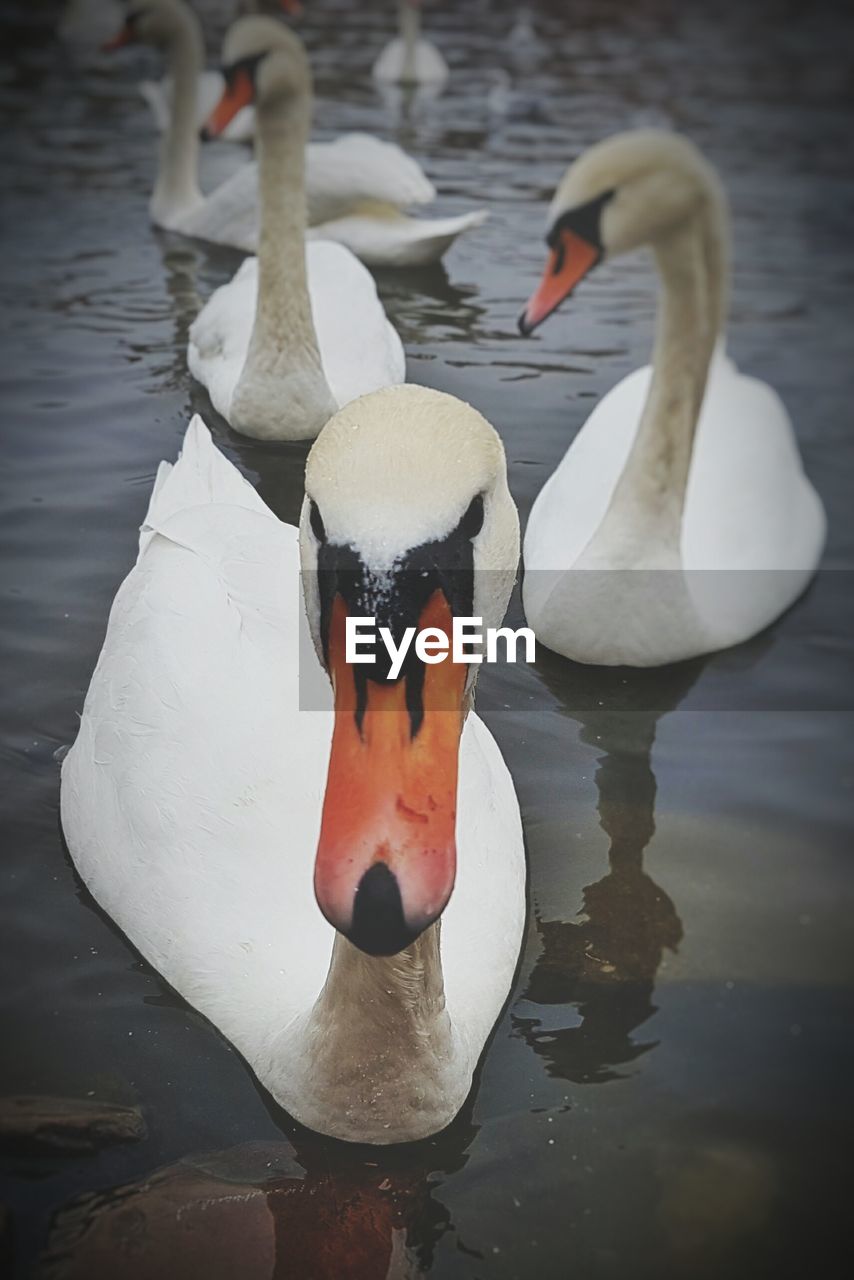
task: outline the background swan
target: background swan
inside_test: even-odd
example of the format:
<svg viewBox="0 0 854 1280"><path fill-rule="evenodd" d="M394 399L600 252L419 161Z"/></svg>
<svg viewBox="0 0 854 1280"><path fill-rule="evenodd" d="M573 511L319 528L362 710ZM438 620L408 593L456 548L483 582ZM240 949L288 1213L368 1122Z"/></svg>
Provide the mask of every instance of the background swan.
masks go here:
<svg viewBox="0 0 854 1280"><path fill-rule="evenodd" d="M438 261L461 232L479 226L487 216L482 210L431 221L407 216L401 210L433 200L437 192L419 166L396 145L354 132L329 143L309 143L306 150L306 190L309 223L314 236L343 243L370 265L418 265ZM247 162L213 192L203 197L198 180L199 127L197 85L205 53L199 20L184 0L142 0L133 7L112 46L141 41L162 50L168 60L173 105L161 143L157 177L149 208L153 223L166 229L250 252L258 248L258 166ZM239 78L232 88L232 112L222 134L252 106L250 81ZM217 85L223 87L219 71Z"/></svg>
<svg viewBox="0 0 854 1280"><path fill-rule="evenodd" d="M158 81L144 80L139 85L141 95L150 108L157 129L162 133L169 127L174 89L172 78L167 75ZM221 97L224 85L221 72L214 69L199 70L196 80L196 115L198 127L202 125ZM300 15L303 7L300 0L238 0L236 7L239 13L282 12L294 19ZM251 142L255 131L254 107L247 106L238 113L221 135L225 141Z"/></svg>
<svg viewBox="0 0 854 1280"><path fill-rule="evenodd" d="M229 86L246 79L257 104L261 214L261 234L258 258L245 261L231 282L217 290L191 327L188 354L190 371L207 387L214 406L239 432L264 439L312 439L339 406L369 391L405 380L405 360L401 340L386 318L371 275L345 247L331 242L305 243L304 156L311 115L311 72L300 42L285 26L262 17L238 19L225 38L224 59ZM229 118L235 97L227 90L208 127L216 133Z"/></svg>
<svg viewBox="0 0 854 1280"><path fill-rule="evenodd" d="M826 533L821 501L804 473L791 421L773 389L742 374L724 354L722 333L727 291L728 232L724 197L715 173L689 141L674 134L645 130L616 135L585 152L566 172L549 210L551 256L541 283L519 321L528 334L549 315L604 255L615 256L649 243L653 249L663 286L653 364L626 377L600 402L534 503L524 541L526 613L540 640L558 652L582 662L647 666L686 658L743 641L776 619L802 592L818 565Z"/></svg>
<svg viewBox="0 0 854 1280"><path fill-rule="evenodd" d="M440 87L447 79L449 72L448 67L442 55L433 43L421 36L421 0L397 0L399 35L385 46L373 65L372 74L377 81L403 85Z"/></svg>
<svg viewBox="0 0 854 1280"><path fill-rule="evenodd" d="M305 1125L348 1140L386 1143L423 1137L447 1125L465 1100L480 1053L509 991L523 935L525 873L521 826L512 782L492 736L475 714L464 717L466 670L446 663L424 669L421 728L413 739L403 684L369 683L364 746L354 745L355 670L342 666L336 619L346 607L335 565L360 566L366 585L381 566L388 614L433 611L449 626L450 606L440 584L442 559L470 566L462 580L463 607L497 626L505 611L518 557L518 526L499 438L473 409L442 393L409 386L380 392L346 408L325 429L309 457L300 534L278 520L214 446L199 417L191 423L178 464L160 466L134 567L116 597L74 745L62 765L62 825L75 864L90 891L152 965L230 1039L277 1101ZM309 629L335 680L334 735L329 690L313 652ZM327 570L307 593L307 616L299 597L299 561L312 585L319 560ZM435 584L427 604L419 605L410 588L428 577ZM377 865L392 892L375 894ZM390 939L400 954L380 956Z"/></svg>

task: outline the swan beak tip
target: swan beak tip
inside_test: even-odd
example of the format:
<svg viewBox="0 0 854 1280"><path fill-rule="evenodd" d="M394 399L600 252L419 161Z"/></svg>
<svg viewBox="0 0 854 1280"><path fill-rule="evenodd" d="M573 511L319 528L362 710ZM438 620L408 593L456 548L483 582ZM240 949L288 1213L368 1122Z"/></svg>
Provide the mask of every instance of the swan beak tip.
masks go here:
<svg viewBox="0 0 854 1280"><path fill-rule="evenodd" d="M397 954L413 943L430 921L426 920L421 924L415 924L407 920L404 914L399 884L396 876L385 863L379 861L374 863L362 877L354 899L352 922L346 934L351 942L366 954L377 956L389 956Z"/></svg>
<svg viewBox="0 0 854 1280"><path fill-rule="evenodd" d="M210 130L207 125L203 125L199 131L199 140L203 143L211 141L215 135Z"/></svg>
<svg viewBox="0 0 854 1280"><path fill-rule="evenodd" d="M527 308L520 313L517 322L519 333L524 337L528 337L533 333L536 326L528 320L527 313Z"/></svg>

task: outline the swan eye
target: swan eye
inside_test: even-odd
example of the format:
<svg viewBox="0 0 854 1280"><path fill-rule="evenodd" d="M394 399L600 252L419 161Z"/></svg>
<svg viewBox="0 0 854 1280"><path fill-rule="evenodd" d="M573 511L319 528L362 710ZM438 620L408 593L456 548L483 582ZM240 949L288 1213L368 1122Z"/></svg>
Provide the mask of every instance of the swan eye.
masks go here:
<svg viewBox="0 0 854 1280"><path fill-rule="evenodd" d="M482 529L484 517L484 502L482 494L478 494L472 501L462 518L458 527L462 536L472 540Z"/></svg>
<svg viewBox="0 0 854 1280"><path fill-rule="evenodd" d="M318 507L314 500L310 499L309 520L311 528L317 540L322 543L326 540L326 533L324 524Z"/></svg>
<svg viewBox="0 0 854 1280"><path fill-rule="evenodd" d="M614 187L605 191L597 197L581 205L575 206L560 215L550 229L546 239L547 246L560 254L562 251L562 231L569 230L595 248L602 250L601 229L601 217L603 209L618 193Z"/></svg>

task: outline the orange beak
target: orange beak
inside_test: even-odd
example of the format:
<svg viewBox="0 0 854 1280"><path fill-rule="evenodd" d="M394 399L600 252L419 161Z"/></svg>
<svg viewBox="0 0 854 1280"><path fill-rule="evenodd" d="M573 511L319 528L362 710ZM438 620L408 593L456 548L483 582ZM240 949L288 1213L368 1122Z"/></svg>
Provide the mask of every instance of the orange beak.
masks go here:
<svg viewBox="0 0 854 1280"><path fill-rule="evenodd" d="M101 46L101 52L111 52L135 42L135 36L131 27L129 24L125 24L112 38L104 42Z"/></svg>
<svg viewBox="0 0 854 1280"><path fill-rule="evenodd" d="M243 107L250 105L254 101L255 91L251 76L247 70L241 68L226 85L219 101L207 119L201 131L203 140L219 137L231 121Z"/></svg>
<svg viewBox="0 0 854 1280"><path fill-rule="evenodd" d="M587 241L569 228L563 227L558 234L558 242L552 249L539 285L529 300L518 321L520 332L526 336L533 332L570 294L576 286L600 260L602 255L601 249Z"/></svg>
<svg viewBox="0 0 854 1280"><path fill-rule="evenodd" d="M393 955L405 948L442 913L453 889L456 866L455 835L459 744L462 725L462 700L468 666L453 663L449 653L440 664L423 665L423 687L413 695L405 677L392 684L366 679L359 693L353 667L345 663L345 623L347 607L338 595L331 611L328 652L335 697L335 720L314 877L316 899L327 920L362 950L373 955ZM452 616L443 592L435 590L422 611L418 629L437 627L451 638ZM412 697L420 698L421 719L413 733Z"/></svg>

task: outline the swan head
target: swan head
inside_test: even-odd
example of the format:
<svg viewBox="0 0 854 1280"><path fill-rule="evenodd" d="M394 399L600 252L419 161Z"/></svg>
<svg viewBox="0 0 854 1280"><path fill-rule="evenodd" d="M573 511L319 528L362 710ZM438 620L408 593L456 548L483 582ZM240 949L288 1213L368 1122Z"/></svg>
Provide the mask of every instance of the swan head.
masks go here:
<svg viewBox="0 0 854 1280"><path fill-rule="evenodd" d="M376 644L374 661L346 662L347 617L371 617L400 644L408 628L435 628L436 637L451 637L453 617L481 617L485 627L501 624L514 581L519 553L518 515L508 489L503 447L495 431L473 408L446 394L409 384L377 391L348 404L327 423L309 454L300 530L300 552L308 618L316 648L334 686L335 720L315 868L315 894L326 919L362 950L374 955L398 953L439 917L451 894L456 870L456 804L459 743L475 666L451 661L423 662L411 643L397 675L382 642Z"/></svg>
<svg viewBox="0 0 854 1280"><path fill-rule="evenodd" d="M520 331L527 335L553 313L600 261L664 241L711 202L722 208L723 199L717 177L696 147L686 137L660 130L646 129L618 133L589 148L568 168L556 191L547 215L549 256L542 279L519 319Z"/></svg>
<svg viewBox="0 0 854 1280"><path fill-rule="evenodd" d="M280 22L264 16L248 16L238 19L228 30L223 44L222 58L225 87L221 99L208 118L202 131L204 137L218 137L241 108L253 103L262 111L265 107L309 100L312 84L310 66L302 43L296 35Z"/></svg>
<svg viewBox="0 0 854 1280"><path fill-rule="evenodd" d="M115 36L104 44L103 50L110 51L135 43L143 43L162 50L168 48L175 38L189 29L197 28L197 21L183 0L129 0L125 13L124 23Z"/></svg>

